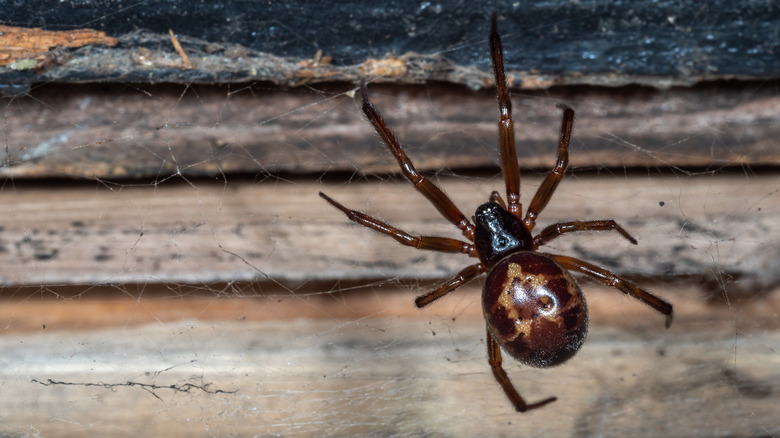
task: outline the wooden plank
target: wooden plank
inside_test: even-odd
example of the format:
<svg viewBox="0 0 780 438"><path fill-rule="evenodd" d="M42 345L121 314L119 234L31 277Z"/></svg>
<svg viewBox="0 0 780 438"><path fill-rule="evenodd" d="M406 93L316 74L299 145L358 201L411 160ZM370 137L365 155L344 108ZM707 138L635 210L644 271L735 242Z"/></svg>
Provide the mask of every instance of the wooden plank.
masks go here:
<svg viewBox="0 0 780 438"><path fill-rule="evenodd" d="M349 280L366 281L396 278L438 280L449 277L468 263L466 256L420 251L399 246L394 240L354 224L316 195L320 190L351 207L364 210L411 232L460 237L406 181L372 180L346 184L334 181L313 184L306 181L257 183L232 178L227 182L197 180L186 183L168 182L153 186L103 185L53 186L17 184L2 191L0 267L4 286L52 287L73 284L179 283L192 284L244 281L272 281L292 282ZM571 219L615 218L641 243L635 247L613 233L591 233L562 237L550 243L548 251L577 256L630 276L695 278L756 294L778 283L780 192L776 175L664 176L575 174L566 178L541 217L540 226ZM444 176L436 178L468 215L503 183L499 178ZM540 182L540 174L523 177L523 199L527 202Z"/></svg>
<svg viewBox="0 0 780 438"><path fill-rule="evenodd" d="M228 172L266 175L341 171L363 173L398 172L397 166L376 137L352 95L354 85L328 86L317 89L283 90L256 85L237 88L200 86L127 87L115 86L41 86L28 95L10 99L5 107L0 131L3 141L1 176L20 178L80 178L160 180L174 176L218 176ZM549 91L516 93L513 98L518 152L523 168L546 168L551 161L559 133L561 113L555 103L565 102L577 110L572 151L572 166L581 168L674 167L716 169L732 166L778 165L780 156L775 140L780 137L780 99L773 83L715 84L693 88L658 91L642 88L606 89L554 89ZM403 88L369 85L372 98L421 170L497 168L497 104L492 90L477 91L438 85Z"/></svg>
<svg viewBox="0 0 780 438"><path fill-rule="evenodd" d="M780 434L776 417L780 379L776 344L780 303L775 293L769 298L708 303L701 292L686 282L662 282L650 284L651 289L674 302L678 317L669 331L662 329L662 319L644 306L615 292L592 285L585 287L591 313L591 333L581 352L566 365L545 371L519 366L506 356L505 367L524 395L533 400L552 395L560 397L554 404L527 414L515 413L494 381L486 361L483 324L478 303L479 285L471 285L421 311L411 305L417 288L370 287L353 293L322 289L279 290L266 297L234 295L230 300L213 288L210 296L182 299L150 286L146 300L96 298L114 294L94 287L75 301L23 299L3 302L0 380L6 393L15 395L0 399L0 421L3 433L17 436L32 432L45 436L101 435L128 436L258 435L339 436L395 435L512 436L521 431L530 435L563 436L582 435L655 437L726 434L740 436ZM47 326L22 328L7 321L36 319ZM81 318L103 318L102 324L83 326Z"/></svg>
<svg viewBox="0 0 780 438"><path fill-rule="evenodd" d="M530 2L503 6L487 1L475 2L464 8L460 3L422 4L400 2L389 6L372 7L360 2L340 2L324 9L316 2L246 3L239 10L232 2L216 0L196 3L175 0L141 9L108 3L95 5L72 1L41 0L35 10L0 4L4 24L47 26L47 30L67 30L84 27L105 31L121 43L111 50L93 48L55 56L48 65L31 64L25 69L0 69L0 82L14 84L43 82L122 81L137 83L238 83L268 81L288 86L328 81L351 81L365 76L398 82L444 81L484 88L490 80L487 44L491 13L497 13L512 80L527 87L581 84L613 86L640 83L653 86L689 85L703 80L743 78L763 80L777 77L778 16L773 2L711 2L705 5L663 4L647 0L624 3L596 0L585 3ZM167 33L172 29L192 60L194 69L184 69Z"/></svg>

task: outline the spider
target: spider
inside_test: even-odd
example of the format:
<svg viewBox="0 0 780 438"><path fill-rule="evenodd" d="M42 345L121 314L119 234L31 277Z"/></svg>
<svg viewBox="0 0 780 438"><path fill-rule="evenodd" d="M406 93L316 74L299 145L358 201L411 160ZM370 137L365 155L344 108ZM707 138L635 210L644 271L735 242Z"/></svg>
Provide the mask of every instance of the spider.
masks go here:
<svg viewBox="0 0 780 438"><path fill-rule="evenodd" d="M484 273L488 273L482 294L482 306L487 328L486 337L488 361L496 380L517 411L523 412L541 407L556 400L554 396L529 404L517 391L502 366L502 349L521 363L540 368L556 366L570 359L580 348L586 336L588 317L585 296L568 271L576 271L645 303L666 317L666 328L672 323L673 308L670 303L605 269L572 257L538 252L538 248L567 233L583 231L616 231L634 245L638 242L613 220L578 220L553 224L532 235L538 216L550 200L568 165L568 151L575 113L569 106L559 105L563 112L556 163L536 192L523 217L519 193L520 177L515 145L511 105L503 64L503 53L494 13L491 24L490 49L500 116L498 124L500 157L506 190L507 202L494 190L487 201L478 207L470 222L439 187L418 172L370 100L364 81L361 80L362 110L397 161L405 177L448 220L460 229L469 242L436 236L415 236L360 211L349 209L321 192L320 196L355 222L389 236L404 245L426 250L467 254L478 259L478 263L468 266L440 287L416 298L415 305L421 309Z"/></svg>

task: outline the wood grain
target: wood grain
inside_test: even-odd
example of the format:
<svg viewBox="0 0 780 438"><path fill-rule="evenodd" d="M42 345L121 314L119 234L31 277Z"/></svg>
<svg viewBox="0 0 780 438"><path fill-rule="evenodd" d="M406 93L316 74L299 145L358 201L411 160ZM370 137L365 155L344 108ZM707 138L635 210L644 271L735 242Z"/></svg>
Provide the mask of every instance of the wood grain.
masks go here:
<svg viewBox="0 0 780 438"><path fill-rule="evenodd" d="M5 396L0 403L0 429L7 434L165 436L272 434L310 436L374 435L513 436L521 430L531 435L689 436L697 433L743 435L779 433L775 414L780 383L776 344L780 310L775 274L780 189L775 175L715 174L603 174L569 174L542 216L543 222L586 217L615 217L641 242L636 247L609 233L561 237L549 250L580 256L626 275L675 304L676 320L668 332L658 314L613 290L583 282L591 314L591 332L582 351L569 364L550 370L533 370L506 359L507 370L524 395L533 400L554 395L560 400L548 408L523 415L513 412L490 373L486 360L478 281L419 311L412 298L462 267L465 258L412 250L353 224L317 196L319 190L409 230L454 236L452 228L404 181L390 179L255 182L246 179L170 181L156 185L62 184L16 184L4 187L0 215L4 288L0 289L0 379ZM435 177L460 206L472 208L503 182L495 176L466 174ZM527 201L542 175L523 176L523 200Z"/></svg>
<svg viewBox="0 0 780 438"><path fill-rule="evenodd" d="M86 26L108 32L121 41L114 49L75 51L72 62L55 63L39 72L0 69L0 76L5 84L96 82L109 80L133 83L214 83L266 81L289 86L337 80L351 82L377 74L380 80L413 83L428 81L461 83L476 88L487 86L490 80L487 46L491 13L498 13L498 28L503 38L507 68L517 87L547 87L552 84L613 86L638 83L658 87L694 84L702 80L777 79L777 9L773 2L712 2L705 4L660 4L649 0L620 3L605 0L561 3L533 2L522 5L479 1L467 5L445 2L433 5L401 2L380 9L360 2L338 2L327 8L313 7L310 2L248 3L238 10L231 1L217 0L200 3L176 0L143 9L114 3L86 4L73 0L40 0L34 10L0 2L0 14L8 24L45 26L48 30L67 30ZM193 60L194 69L185 71L172 62L178 58L167 36L172 28Z"/></svg>
<svg viewBox="0 0 780 438"><path fill-rule="evenodd" d="M32 430L44 436L100 435L125 436L152 435L181 436L270 434L307 436L376 435L515 436L520 429L530 436L688 436L698 433L746 436L779 433L776 415L780 377L776 345L780 302L761 299L707 305L699 291L679 282L660 282L648 286L675 303L678 317L670 330L663 330L663 319L644 306L610 290L591 285L585 287L591 311L591 331L582 351L569 363L547 371L523 367L506 358L505 367L524 395L533 400L556 394L557 403L526 415L515 413L493 379L486 361L483 324L478 303L479 285L471 285L421 311L411 304L417 290L384 286L349 294L325 290L281 291L269 297L221 297L99 300L86 293L77 301L3 302L2 312L39 319L47 326L25 331L7 330L1 338L3 391L13 395L0 401L2 432L16 436ZM80 326L79 316L92 314L113 322L100 326Z"/></svg>
<svg viewBox="0 0 780 438"><path fill-rule="evenodd" d="M410 232L460 237L406 181L368 181L350 184L293 182L257 183L240 179L227 182L166 183L153 186L16 185L3 190L0 199L5 208L0 213L0 262L4 286L47 287L85 284L166 283L203 284L240 281L276 281L287 282L391 279L395 278L441 280L452 275L469 262L466 257L404 248L391 239L353 224L316 195L321 190L348 206L361 209ZM541 218L540 225L574 219L615 218L641 243L635 247L613 233L583 233L577 236L564 236L550 243L547 250L580 257L629 276L703 278L757 293L778 283L778 215L780 208L777 180L774 176L725 175L718 177L677 175L673 177L588 175L567 176ZM437 179L469 216L491 191L503 187L500 178L442 177ZM522 179L526 202L541 179L536 174Z"/></svg>
<svg viewBox="0 0 780 438"><path fill-rule="evenodd" d="M11 68L21 70L26 69L43 68L41 63L49 57L59 56L51 51L57 47L66 47L75 48L87 45L102 45L115 46L119 41L115 38L107 36L105 32L101 32L91 29L75 29L67 31L46 31L40 28L28 28L0 25L0 66L6 65L25 60L29 62L34 61L32 65L25 68L11 66Z"/></svg>
<svg viewBox="0 0 780 438"><path fill-rule="evenodd" d="M321 173L338 171L368 174L399 171L360 111L359 104L350 95L355 85L325 85L316 89L284 90L260 84L247 85L205 86L39 86L28 96L13 97L4 108L0 134L4 145L0 176L22 178L128 179L151 182L183 175L189 177L217 176L227 173L245 173L258 176ZM572 148L572 167L593 169L613 167L721 169L736 166L777 165L780 161L776 140L780 135L780 100L772 83L714 83L686 89L678 88L662 91L636 87L612 88L562 88L513 94L518 153L522 167L537 169L550 167L559 133L561 114L555 103L565 102L577 109ZM401 88L368 84L372 98L420 170L497 168L497 107L493 90L476 91L456 86L431 85Z"/></svg>

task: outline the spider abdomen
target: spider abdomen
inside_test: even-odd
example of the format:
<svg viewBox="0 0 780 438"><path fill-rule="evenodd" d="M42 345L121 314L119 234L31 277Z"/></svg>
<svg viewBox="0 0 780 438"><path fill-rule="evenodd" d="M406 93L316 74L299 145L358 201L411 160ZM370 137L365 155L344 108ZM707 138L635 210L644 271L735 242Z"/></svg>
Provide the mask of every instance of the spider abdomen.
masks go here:
<svg viewBox="0 0 780 438"><path fill-rule="evenodd" d="M488 274L482 296L483 312L491 334L505 351L524 364L541 368L559 365L569 359L579 350L586 336L588 319L585 299L580 288L568 272L554 260L540 253L522 251L508 255L496 263Z"/></svg>

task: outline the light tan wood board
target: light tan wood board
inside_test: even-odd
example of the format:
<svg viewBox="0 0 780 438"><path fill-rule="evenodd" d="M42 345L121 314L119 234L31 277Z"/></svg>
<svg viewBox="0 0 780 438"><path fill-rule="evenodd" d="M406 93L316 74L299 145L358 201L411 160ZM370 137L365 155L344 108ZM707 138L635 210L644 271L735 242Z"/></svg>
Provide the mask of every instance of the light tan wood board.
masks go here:
<svg viewBox="0 0 780 438"><path fill-rule="evenodd" d="M413 309L414 287L376 286L350 292L279 290L264 297L170 297L143 300L97 299L3 302L4 321L26 319L40 324L25 331L6 329L1 337L3 393L0 411L4 434L17 435L205 436L209 435L350 436L478 436L639 436L656 437L727 434L734 436L771 435L779 432L776 414L779 381L777 297L705 304L700 291L679 282L651 282L645 286L674 302L678 315L672 328L664 330L661 316L612 290L584 284L591 309L591 332L581 352L566 365L545 371L522 367L505 355L505 367L523 395L531 401L554 395L560 400L533 413L515 413L492 377L487 364L478 285L468 286L424 310Z"/></svg>
<svg viewBox="0 0 780 438"><path fill-rule="evenodd" d="M162 182L156 185L84 185L53 187L46 185L7 187L0 194L4 209L0 211L2 282L7 286L51 286L77 284L181 282L191 284L227 281L264 281L269 279L286 282L382 279L444 279L470 262L467 256L420 251L402 247L391 239L352 223L316 195L321 190L348 206L365 211L410 232L459 237L456 228L441 218L435 209L405 181L377 180L359 183L281 181L260 183L227 177L227 181ZM752 294L778 283L780 181L772 175L622 175L609 173L602 175L567 176L542 215L539 227L564 220L615 218L640 242L635 247L615 233L578 233L553 240L544 250L578 256L630 276L672 277L685 276L740 286ZM493 189L503 190L500 178L454 177L440 177L439 182L469 217ZM523 198L527 203L540 181L540 174L523 177Z"/></svg>

